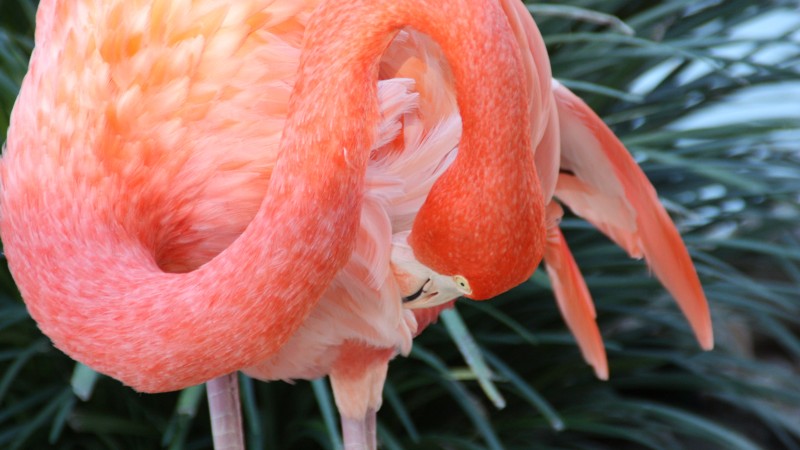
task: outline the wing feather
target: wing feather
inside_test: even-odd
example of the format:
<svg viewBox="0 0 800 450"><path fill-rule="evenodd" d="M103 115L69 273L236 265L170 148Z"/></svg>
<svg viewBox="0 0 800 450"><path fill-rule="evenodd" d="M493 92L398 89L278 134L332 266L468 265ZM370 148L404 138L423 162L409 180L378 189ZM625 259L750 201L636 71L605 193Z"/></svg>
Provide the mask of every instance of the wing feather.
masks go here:
<svg viewBox="0 0 800 450"><path fill-rule="evenodd" d="M562 165L555 195L576 214L591 222L634 257L644 257L655 275L673 296L690 323L703 349L713 348L713 336L708 305L690 256L674 224L659 201L655 190L645 175L616 136L586 104L566 88L554 81L553 88L558 109L562 143Z"/></svg>

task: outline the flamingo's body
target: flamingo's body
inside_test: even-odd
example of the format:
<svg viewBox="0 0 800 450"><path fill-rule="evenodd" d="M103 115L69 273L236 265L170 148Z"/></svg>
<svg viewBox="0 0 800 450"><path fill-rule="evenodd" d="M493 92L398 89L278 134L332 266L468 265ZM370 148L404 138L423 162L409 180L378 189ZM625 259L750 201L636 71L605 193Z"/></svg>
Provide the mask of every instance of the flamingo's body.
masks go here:
<svg viewBox="0 0 800 450"><path fill-rule="evenodd" d="M318 1L42 1L37 19L37 48L13 116L2 167L1 230L9 263L33 317L61 350L143 391L174 390L240 369L262 380L331 377L342 416L361 422L378 408L389 359L410 349L413 338L460 294L483 299L524 281L544 255L562 313L599 378L608 377L607 365L590 298L557 225L561 212L554 196L591 221L634 256L644 256L680 303L705 349L712 345L708 308L687 252L647 180L615 137L585 105L552 79L542 39L523 5L515 0L474 2L435 12L417 20L403 2L335 2L315 10ZM446 20L464 10L485 27L498 49L453 48L460 38ZM346 10L378 28L395 14L432 35L442 43L410 29L369 38L369 25L343 24L346 32L330 26ZM377 68L361 54L382 54L377 92L368 75ZM404 308L401 298L417 291L420 296L413 310ZM494 86L474 86L466 82L472 76L494 80ZM363 40L366 50L352 47L339 33ZM315 73L338 74L337 69L350 75L322 80ZM464 63L451 57L462 50ZM505 65L495 70L495 56Z"/></svg>

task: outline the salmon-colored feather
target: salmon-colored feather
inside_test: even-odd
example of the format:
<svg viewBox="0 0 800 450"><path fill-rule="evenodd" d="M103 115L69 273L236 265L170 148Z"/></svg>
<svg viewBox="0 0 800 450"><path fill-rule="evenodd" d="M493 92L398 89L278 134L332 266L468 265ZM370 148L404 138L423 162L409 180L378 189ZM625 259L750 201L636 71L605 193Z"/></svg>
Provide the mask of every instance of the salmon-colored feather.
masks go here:
<svg viewBox="0 0 800 450"><path fill-rule="evenodd" d="M553 290L561 313L568 326L578 343L584 358L594 369L596 376L603 380L608 379L608 365L605 350L601 336L595 320L596 314L590 293L557 223L563 213L557 203L550 203L548 207L549 222L547 243L544 259Z"/></svg>
<svg viewBox="0 0 800 450"><path fill-rule="evenodd" d="M562 85L554 82L553 89L558 107L562 141L562 162L556 194L573 212L591 222L634 257L644 257L655 274L675 298L689 321L702 347L707 350L713 347L713 337L707 301L688 253L674 225L658 200L656 193L644 174L615 135L590 108Z"/></svg>

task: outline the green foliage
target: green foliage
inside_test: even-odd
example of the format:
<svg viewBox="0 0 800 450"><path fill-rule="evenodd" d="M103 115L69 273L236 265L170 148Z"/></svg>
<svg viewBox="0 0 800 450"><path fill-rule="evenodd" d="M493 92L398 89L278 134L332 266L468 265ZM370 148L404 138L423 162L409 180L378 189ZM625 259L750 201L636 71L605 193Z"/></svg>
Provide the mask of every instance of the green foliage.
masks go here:
<svg viewBox="0 0 800 450"><path fill-rule="evenodd" d="M695 259L711 304L718 346L713 352L700 352L676 306L640 261L632 261L583 221L567 217L562 226L595 299L610 362L611 381L596 381L560 318L545 276L539 271L528 283L488 303L459 302L458 311L422 334L409 358L393 361L377 428L383 448L514 449L716 448L721 449L800 448L800 385L796 382L800 355L800 236L798 232L800 180L800 55L800 18L794 0L662 1L572 0L531 7L551 51L554 74L583 97L613 126L650 177L679 226ZM0 448L121 449L210 449L209 425L202 390L196 387L174 394L140 395L109 378L95 375L51 347L28 316L6 268L0 270ZM254 448L337 448L333 407L326 383L260 383L241 377L248 443ZM0 5L0 128L4 139L10 111L32 47L33 1L1 0ZM452 336L472 336L459 350Z"/></svg>
<svg viewBox="0 0 800 450"><path fill-rule="evenodd" d="M34 17L37 2L29 0L0 0L0 142L4 142L9 121L9 115L21 81L27 69L27 62L33 47L32 29L35 21Z"/></svg>

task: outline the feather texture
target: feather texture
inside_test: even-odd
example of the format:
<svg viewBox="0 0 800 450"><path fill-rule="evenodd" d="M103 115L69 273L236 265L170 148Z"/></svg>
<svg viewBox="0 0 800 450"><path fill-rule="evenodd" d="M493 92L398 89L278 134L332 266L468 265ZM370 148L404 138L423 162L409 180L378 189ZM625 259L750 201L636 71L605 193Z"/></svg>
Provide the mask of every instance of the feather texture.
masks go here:
<svg viewBox="0 0 800 450"><path fill-rule="evenodd" d="M558 108L562 140L562 168L555 195L578 215L586 219L611 238L634 258L644 257L655 274L675 298L689 321L702 347L710 350L713 346L712 328L707 302L692 262L676 228L658 200L656 192L642 171L615 135L590 108L562 85L554 82L553 88Z"/></svg>

